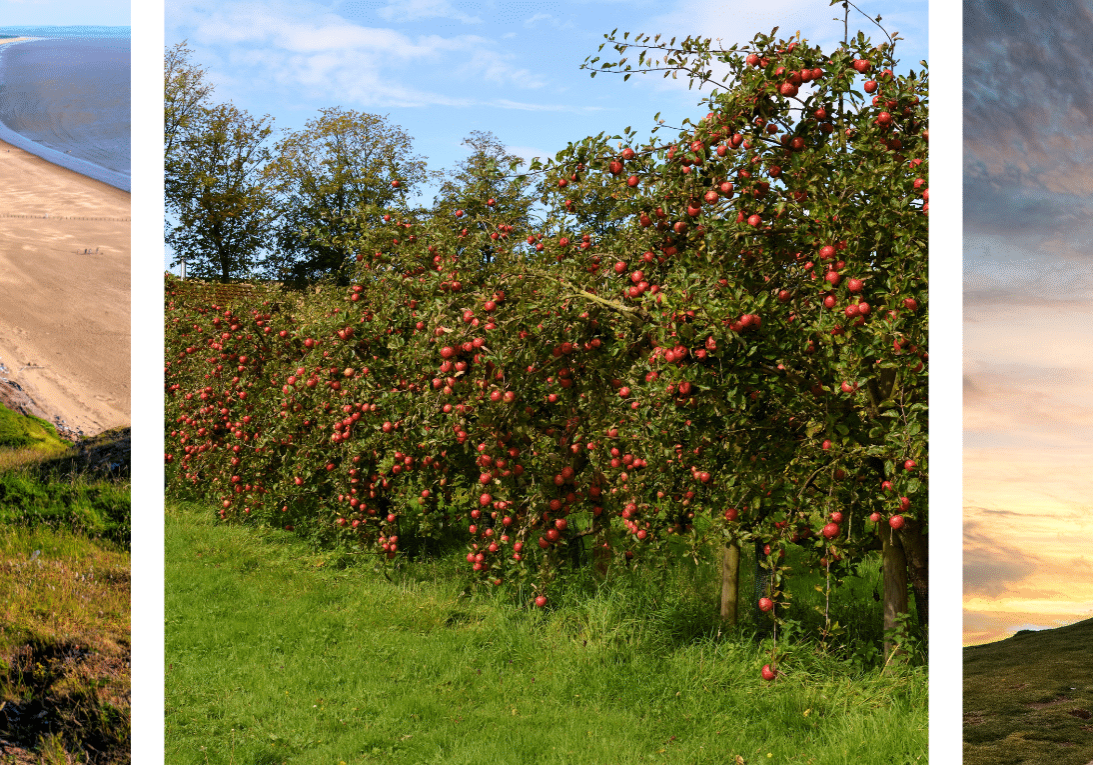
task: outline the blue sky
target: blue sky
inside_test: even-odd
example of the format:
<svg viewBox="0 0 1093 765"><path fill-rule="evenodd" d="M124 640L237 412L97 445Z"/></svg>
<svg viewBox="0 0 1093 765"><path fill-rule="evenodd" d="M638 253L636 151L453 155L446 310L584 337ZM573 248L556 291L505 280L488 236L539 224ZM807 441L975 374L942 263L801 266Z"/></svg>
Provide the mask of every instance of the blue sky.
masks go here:
<svg viewBox="0 0 1093 765"><path fill-rule="evenodd" d="M130 22L130 0L43 0L0 0L0 27L21 26L128 26Z"/></svg>
<svg viewBox="0 0 1093 765"><path fill-rule="evenodd" d="M689 34L722 39L726 47L778 26L786 37L800 30L802 36L831 50L842 39L843 23L827 0L773 1L745 6L712 0L635 1L629 2L559 0L488 2L449 2L445 0L314 0L254 2L239 0L165 0L165 45L187 40L195 63L207 69L218 101L231 101L256 116L271 114L276 128L299 128L321 108L335 106L384 115L414 138L414 152L427 157L430 169L451 168L469 152L460 143L474 130L491 131L518 157L551 156L570 142L604 131L614 136L630 125L645 136L657 111L669 126L705 115L699 104L706 92L688 91L686 81L636 75L624 83L621 76L601 74L594 79L579 67L613 29L683 38ZM858 6L906 39L896 47L905 68L921 69L917 62L928 57L926 0L862 3ZM884 35L868 18L851 15L851 34L859 27L878 43ZM421 201L431 202L433 189L426 189ZM606 45L603 60L615 52Z"/></svg>

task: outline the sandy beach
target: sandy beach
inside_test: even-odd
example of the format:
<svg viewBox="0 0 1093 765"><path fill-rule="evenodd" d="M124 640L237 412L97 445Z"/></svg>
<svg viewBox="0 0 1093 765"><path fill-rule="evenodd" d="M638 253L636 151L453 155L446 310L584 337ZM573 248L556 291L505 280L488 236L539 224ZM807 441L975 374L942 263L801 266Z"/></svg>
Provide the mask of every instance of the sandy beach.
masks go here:
<svg viewBox="0 0 1093 765"><path fill-rule="evenodd" d="M112 427L130 424L130 286L130 194L51 163L0 141L0 388L11 394L16 382L34 404L28 408L54 422L58 417L68 429L92 435Z"/></svg>

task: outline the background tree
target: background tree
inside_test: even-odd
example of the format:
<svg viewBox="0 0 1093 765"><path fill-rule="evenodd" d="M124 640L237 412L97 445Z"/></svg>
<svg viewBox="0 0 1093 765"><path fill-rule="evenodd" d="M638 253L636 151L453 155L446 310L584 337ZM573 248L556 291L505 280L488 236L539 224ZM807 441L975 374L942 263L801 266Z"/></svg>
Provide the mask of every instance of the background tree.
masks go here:
<svg viewBox="0 0 1093 765"><path fill-rule="evenodd" d="M534 200L531 182L525 177L513 176L512 172L524 159L508 152L505 146L492 132L474 130L462 143L472 149L471 155L457 164L454 170L448 172L434 201L433 216L442 221L450 221L453 228L457 230L473 225L479 230L491 234L498 224L524 229L531 223ZM488 261L489 255L483 252L483 259Z"/></svg>
<svg viewBox="0 0 1093 765"><path fill-rule="evenodd" d="M189 58L192 53L184 41L166 50L165 55L165 106L164 141L169 180L171 163L176 149L196 118L200 117L204 109L209 107L213 86L205 80L206 71L191 63Z"/></svg>
<svg viewBox="0 0 1093 765"><path fill-rule="evenodd" d="M536 193L546 206L548 218L563 230L578 230L589 233L598 241L603 241L629 220L633 212L625 203L626 195L619 192L617 177L624 169L623 162L618 162L617 173L614 168L608 173L589 173L584 161L578 161L570 168L571 172L565 178L568 184L563 190L558 187L559 178L551 176L542 176L536 187ZM611 150L603 133L591 139L590 144L578 153L578 160L586 159L597 152L607 153ZM626 174L633 172L634 164L632 162Z"/></svg>
<svg viewBox="0 0 1093 765"><path fill-rule="evenodd" d="M165 222L165 239L177 223L177 210L174 203L179 193L180 164L179 147L193 125L195 118L199 118L203 110L209 107L213 86L205 80L205 71L190 62L191 51L184 41L166 49L164 61L164 141L165 171L164 176L167 205L167 218ZM184 262L185 258L180 257L178 262Z"/></svg>
<svg viewBox="0 0 1093 765"><path fill-rule="evenodd" d="M279 222L276 229L277 256L266 262L272 276L290 283L304 283L331 273L341 280L356 250L342 244L350 233L379 226L385 209L392 206L428 177L424 158L412 154L412 138L385 117L333 107L321 110L320 117L308 121L302 130L288 132L275 146L275 157L266 170L266 177L278 199Z"/></svg>
<svg viewBox="0 0 1093 765"><path fill-rule="evenodd" d="M217 279L224 282L249 275L259 262L259 253L267 244L271 235L273 199L261 175L262 166L269 160L269 149L264 144L272 130L269 117L255 118L231 104L196 108L187 117L185 130L173 148L170 183L167 189L167 208L178 223L168 227L165 239L176 255L173 266L185 260L194 277Z"/></svg>

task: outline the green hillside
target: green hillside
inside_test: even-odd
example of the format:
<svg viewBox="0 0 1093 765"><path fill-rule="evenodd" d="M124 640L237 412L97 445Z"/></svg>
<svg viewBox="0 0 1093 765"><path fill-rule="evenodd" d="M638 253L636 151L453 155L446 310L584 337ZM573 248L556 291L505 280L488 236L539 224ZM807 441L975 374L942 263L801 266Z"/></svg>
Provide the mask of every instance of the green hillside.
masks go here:
<svg viewBox="0 0 1093 765"><path fill-rule="evenodd" d="M1093 618L1072 625L1044 631L1023 631L1005 640L964 649L964 765L1033 765L1037 763L1056 765L1087 765L1093 761Z"/></svg>
<svg viewBox="0 0 1093 765"><path fill-rule="evenodd" d="M18 414L0 404L0 449L31 449L44 453L51 453L63 451L71 445L61 438L52 424L45 420L32 416Z"/></svg>

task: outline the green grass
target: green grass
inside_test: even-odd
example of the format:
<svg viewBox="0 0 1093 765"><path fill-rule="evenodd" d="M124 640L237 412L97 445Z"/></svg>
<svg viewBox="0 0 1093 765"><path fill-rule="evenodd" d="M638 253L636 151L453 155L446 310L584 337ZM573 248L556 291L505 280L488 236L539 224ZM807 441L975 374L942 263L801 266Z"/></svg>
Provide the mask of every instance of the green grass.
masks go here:
<svg viewBox="0 0 1093 765"><path fill-rule="evenodd" d="M1043 631L1024 631L1004 640L964 649L964 765L1086 765L1093 761L1093 663L1090 659L1093 642L1093 618L1069 626Z"/></svg>
<svg viewBox="0 0 1093 765"><path fill-rule="evenodd" d="M0 449L9 450L28 450L42 454L54 454L64 451L70 444L59 436L54 426L47 421L33 416L16 413L0 405Z"/></svg>
<svg viewBox="0 0 1093 765"><path fill-rule="evenodd" d="M103 478L91 470L80 470L87 453L24 448L0 451L0 738L6 741L0 763L120 763L129 761L130 719L130 491L128 479Z"/></svg>
<svg viewBox="0 0 1093 765"><path fill-rule="evenodd" d="M59 529L65 529L128 546L130 535L130 484L127 476L103 474L88 467L101 452L112 449L122 431L127 438L127 429L99 435L79 449L66 442L63 451L44 451L34 449L0 450L0 526L48 526Z"/></svg>
<svg viewBox="0 0 1093 765"><path fill-rule="evenodd" d="M769 659L770 641L756 642L752 624L722 631L716 617L718 592L713 566L685 566L617 580L595 592L586 583L558 593L554 608L528 611L507 598L465 594L458 553L403 565L388 581L365 565L348 565L335 554L317 553L292 535L267 529L215 524L213 511L194 505L169 505L166 520L166 763L567 763L880 763L897 765L927 761L927 681L923 667L863 668L805 645L790 649L782 678L768 685L758 671Z"/></svg>
<svg viewBox="0 0 1093 765"><path fill-rule="evenodd" d="M0 475L0 525L13 526L35 526L46 525L56 528L67 528L90 536L128 545L130 530L129 485L108 481L77 480L72 482L60 480L47 481L27 472L11 471Z"/></svg>

